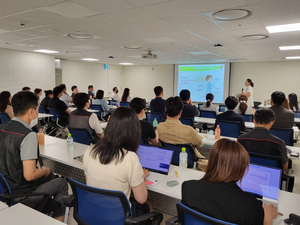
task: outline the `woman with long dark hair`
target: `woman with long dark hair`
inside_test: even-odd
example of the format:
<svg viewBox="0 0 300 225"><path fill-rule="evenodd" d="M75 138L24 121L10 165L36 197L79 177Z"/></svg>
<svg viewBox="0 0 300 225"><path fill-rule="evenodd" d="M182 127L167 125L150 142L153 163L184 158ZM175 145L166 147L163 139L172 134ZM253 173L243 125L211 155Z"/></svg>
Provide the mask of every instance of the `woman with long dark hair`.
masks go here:
<svg viewBox="0 0 300 225"><path fill-rule="evenodd" d="M299 111L298 98L296 94L294 93L290 93L288 96L290 109L293 111Z"/></svg>
<svg viewBox="0 0 300 225"><path fill-rule="evenodd" d="M130 94L130 89L129 88L125 88L123 92L122 99L121 97L121 102L129 102L133 99L129 96Z"/></svg>
<svg viewBox="0 0 300 225"><path fill-rule="evenodd" d="M247 170L249 165L249 155L242 145L235 141L227 139L219 139L212 147L210 152L207 170L202 179L198 180L193 180L187 181L182 184L182 203L193 209L211 217L235 224L244 225L271 225L274 218L278 215L283 215L277 212L277 208L272 205L262 205L262 202L256 198L253 194L244 192L237 184L243 177Z"/></svg>
<svg viewBox="0 0 300 225"><path fill-rule="evenodd" d="M133 213L137 211L140 215L149 212L149 208L146 202L148 195L144 180L149 175L149 171L143 170L136 152L139 146L141 134L140 122L135 112L131 108L123 107L119 107L112 114L106 128L104 137L94 145L89 147L85 152L83 162L86 178L87 185L100 188L112 190L116 190L124 192L128 199L132 203ZM130 197L131 189L134 195L134 199Z"/></svg>
<svg viewBox="0 0 300 225"><path fill-rule="evenodd" d="M11 95L9 91L4 91L0 93L0 112L5 113L7 113L11 120L14 116L14 114L13 109L11 103L11 99L12 99Z"/></svg>
<svg viewBox="0 0 300 225"><path fill-rule="evenodd" d="M214 95L210 93L209 92L206 96L206 98L207 102L200 107L200 110L209 111L215 111L216 113L217 116L219 113L218 106L217 108L214 104L213 106L212 104L214 97Z"/></svg>
<svg viewBox="0 0 300 225"><path fill-rule="evenodd" d="M52 97L53 99L53 91L51 90L45 90L44 93L45 93L45 97L41 102L40 107L41 105L44 109L46 113L49 113L48 107L49 101Z"/></svg>
<svg viewBox="0 0 300 225"><path fill-rule="evenodd" d="M247 96L243 95L241 95L238 100L239 102L238 106L236 107L234 111L238 114L245 115L245 114L249 115L253 115L253 108L248 106L247 103L248 99Z"/></svg>
<svg viewBox="0 0 300 225"><path fill-rule="evenodd" d="M253 90L254 84L251 79L248 78L245 82L246 88L245 93L242 89L241 95L243 95L247 96L248 100L248 106L253 107L254 107L253 96Z"/></svg>

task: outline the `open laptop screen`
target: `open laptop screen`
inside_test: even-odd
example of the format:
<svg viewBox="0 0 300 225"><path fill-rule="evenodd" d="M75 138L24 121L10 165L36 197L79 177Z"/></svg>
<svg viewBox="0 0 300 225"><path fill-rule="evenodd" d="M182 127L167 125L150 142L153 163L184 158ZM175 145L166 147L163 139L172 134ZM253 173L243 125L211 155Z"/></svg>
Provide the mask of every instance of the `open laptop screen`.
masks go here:
<svg viewBox="0 0 300 225"><path fill-rule="evenodd" d="M137 149L137 153L139 157L140 162L143 168L147 169L150 171L161 173L167 175L169 170L170 165L173 153L173 150L153 146L141 145L140 145L138 151Z"/></svg>
<svg viewBox="0 0 300 225"><path fill-rule="evenodd" d="M237 183L241 188L243 190L247 192L249 192L262 197L266 197L271 199L278 200L278 195L280 187L281 174L281 170L279 169L262 166L253 164L250 164L249 167L248 174L246 170L246 173L243 178L241 184L239 180Z"/></svg>

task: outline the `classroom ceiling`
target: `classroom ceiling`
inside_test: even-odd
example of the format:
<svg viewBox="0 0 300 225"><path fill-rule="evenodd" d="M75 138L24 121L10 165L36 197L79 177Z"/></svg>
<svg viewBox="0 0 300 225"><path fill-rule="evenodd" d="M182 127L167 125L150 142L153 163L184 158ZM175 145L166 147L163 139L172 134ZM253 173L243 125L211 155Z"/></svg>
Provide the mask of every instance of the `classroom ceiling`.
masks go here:
<svg viewBox="0 0 300 225"><path fill-rule="evenodd" d="M31 52L38 49L56 50L60 52L54 54L56 58L75 60L83 58L98 58L100 63L116 64L124 62L129 62L138 65L161 64L192 63L244 62L257 61L282 61L287 56L300 56L300 50L281 51L278 46L300 45L300 31L269 34L265 26L295 23L300 23L300 0L68 0L1 0L0 15L0 48L12 49ZM221 21L210 17L213 13L227 9L242 9L251 11L252 15L246 18L232 21ZM241 36L258 34L270 36L261 40L246 40ZM70 34L89 34L92 38L82 40L66 36ZM152 50L153 54L157 54L157 59L142 59L141 55L147 53L147 50ZM215 47L214 44L222 44L224 47ZM111 55L115 59L108 59ZM127 49L126 47L138 49Z"/></svg>

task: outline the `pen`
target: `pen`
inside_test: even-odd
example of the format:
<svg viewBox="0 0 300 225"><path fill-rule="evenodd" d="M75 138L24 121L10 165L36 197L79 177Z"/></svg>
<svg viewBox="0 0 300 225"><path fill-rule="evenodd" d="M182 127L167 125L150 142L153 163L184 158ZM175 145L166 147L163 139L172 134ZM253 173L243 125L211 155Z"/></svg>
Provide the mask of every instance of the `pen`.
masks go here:
<svg viewBox="0 0 300 225"><path fill-rule="evenodd" d="M178 179L179 177L177 170L175 170L175 174Z"/></svg>

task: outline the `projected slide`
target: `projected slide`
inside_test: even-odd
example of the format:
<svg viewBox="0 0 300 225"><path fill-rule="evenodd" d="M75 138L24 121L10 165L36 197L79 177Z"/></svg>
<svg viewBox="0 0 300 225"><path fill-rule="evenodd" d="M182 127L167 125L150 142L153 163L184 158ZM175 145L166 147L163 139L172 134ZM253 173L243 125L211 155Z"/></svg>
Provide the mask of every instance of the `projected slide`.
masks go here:
<svg viewBox="0 0 300 225"><path fill-rule="evenodd" d="M178 70L178 96L180 91L184 89L188 89L191 93L191 98L193 102L206 102L206 94L211 93L214 95L214 103L222 103L223 101L224 86L225 68L225 64L203 64L199 65L179 65Z"/></svg>

